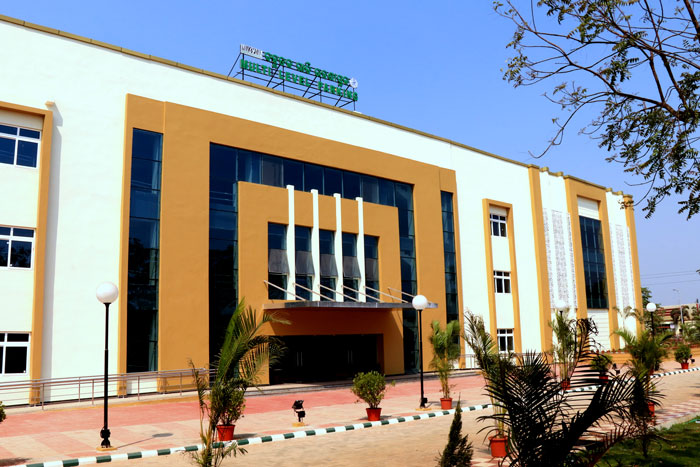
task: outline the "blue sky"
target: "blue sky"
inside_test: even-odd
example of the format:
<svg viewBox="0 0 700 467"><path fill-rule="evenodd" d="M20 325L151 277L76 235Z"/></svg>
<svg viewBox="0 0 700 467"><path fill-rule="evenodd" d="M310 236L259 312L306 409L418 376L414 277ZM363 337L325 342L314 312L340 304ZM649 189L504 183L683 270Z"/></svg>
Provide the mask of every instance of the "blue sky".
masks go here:
<svg viewBox="0 0 700 467"><path fill-rule="evenodd" d="M180 1L36 1L0 3L0 14L6 15L224 74L228 72L236 58L240 42L359 80L357 109L362 113L434 134L513 159L544 166L632 194L639 202L647 188L628 185L642 181L624 174L622 166L605 162L606 153L587 137L577 134L592 114L574 121L562 144L538 160L530 155L542 151L555 129L551 118L566 116L541 95L555 84L515 89L501 78L510 51L505 48L514 30L509 21L494 14L489 0L442 2L349 2L283 1L267 2L210 0L206 2ZM677 213L676 199L668 199L649 220L638 207L636 214L642 285L650 287L655 301L665 304L694 301L700 297L700 276L693 271L700 269L700 215L690 221Z"/></svg>

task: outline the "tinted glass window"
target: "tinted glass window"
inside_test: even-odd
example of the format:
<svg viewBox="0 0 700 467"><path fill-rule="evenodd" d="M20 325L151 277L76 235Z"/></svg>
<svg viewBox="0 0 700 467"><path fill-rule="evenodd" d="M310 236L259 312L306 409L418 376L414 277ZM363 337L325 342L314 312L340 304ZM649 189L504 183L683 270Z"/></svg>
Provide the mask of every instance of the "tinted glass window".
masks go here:
<svg viewBox="0 0 700 467"><path fill-rule="evenodd" d="M30 229L26 229L14 228L13 232L14 236L22 237L26 237L33 238L34 236L34 231Z"/></svg>
<svg viewBox="0 0 700 467"><path fill-rule="evenodd" d="M270 223L268 226L268 249L286 249L286 226L281 224L277 224Z"/></svg>
<svg viewBox="0 0 700 467"><path fill-rule="evenodd" d="M40 133L39 131L26 129L21 128L20 130L19 128L19 135L25 137L33 138L38 139L40 138Z"/></svg>
<svg viewBox="0 0 700 467"><path fill-rule="evenodd" d="M319 232L320 254L334 254L334 232L326 230L320 230Z"/></svg>
<svg viewBox="0 0 700 467"><path fill-rule="evenodd" d="M342 236L343 256L357 257L356 246L356 235L349 233L343 233Z"/></svg>
<svg viewBox="0 0 700 467"><path fill-rule="evenodd" d="M237 218L236 212L224 211L210 210L210 238L214 238L230 240L235 240L236 236Z"/></svg>
<svg viewBox="0 0 700 467"><path fill-rule="evenodd" d="M14 164L15 140L0 137L0 163Z"/></svg>
<svg viewBox="0 0 700 467"><path fill-rule="evenodd" d="M395 206L395 191L394 182L388 180L380 179L379 182L379 203L384 205L391 206Z"/></svg>
<svg viewBox="0 0 700 467"><path fill-rule="evenodd" d="M13 135L17 135L18 129L19 128L15 127L4 125L0 125L0 133L8 134Z"/></svg>
<svg viewBox="0 0 700 467"><path fill-rule="evenodd" d="M158 248L159 240L159 220L149 219L130 218L129 231L130 242L134 242L138 246L145 248Z"/></svg>
<svg viewBox="0 0 700 467"><path fill-rule="evenodd" d="M12 267L25 268L31 268L31 257L32 243L15 240L11 242L10 262Z"/></svg>
<svg viewBox="0 0 700 467"><path fill-rule="evenodd" d="M293 185L296 190L304 190L304 165L300 162L287 159L283 159L284 173L284 186Z"/></svg>
<svg viewBox="0 0 700 467"><path fill-rule="evenodd" d="M304 164L304 191L310 192L313 188L314 189L318 190L319 194L324 194L323 183L323 168L312 164Z"/></svg>
<svg viewBox="0 0 700 467"><path fill-rule="evenodd" d="M378 237L366 235L364 236L365 242L365 258L369 258L376 259L378 258Z"/></svg>
<svg viewBox="0 0 700 467"><path fill-rule="evenodd" d="M158 219L159 217L159 191L149 190L143 190L132 187L131 191L130 210L131 217L151 218Z"/></svg>
<svg viewBox="0 0 700 467"><path fill-rule="evenodd" d="M236 210L236 188L237 186L235 181L212 178L210 180L210 208L214 209L234 211Z"/></svg>
<svg viewBox="0 0 700 467"><path fill-rule="evenodd" d="M10 333L8 334L7 335L7 341L10 342L28 342L29 340L29 336L28 334L20 333Z"/></svg>
<svg viewBox="0 0 700 467"><path fill-rule="evenodd" d="M412 187L409 185L403 183L395 182L395 188L396 198L395 202L397 208L402 209L412 210Z"/></svg>
<svg viewBox="0 0 700 467"><path fill-rule="evenodd" d="M283 183L282 168L283 170L282 160L276 157L270 156L263 156L262 161L262 184L273 186L282 187Z"/></svg>
<svg viewBox="0 0 700 467"><path fill-rule="evenodd" d="M332 196L336 193L342 194L342 172L336 169L324 168L324 195Z"/></svg>
<svg viewBox="0 0 700 467"><path fill-rule="evenodd" d="M0 239L0 267L7 267L8 265L9 253L9 241Z"/></svg>
<svg viewBox="0 0 700 467"><path fill-rule="evenodd" d="M219 179L232 180L236 180L237 174L237 149L225 146L212 144L210 150L210 175Z"/></svg>
<svg viewBox="0 0 700 467"><path fill-rule="evenodd" d="M6 347L5 352L5 374L13 374L24 373L26 372L27 356L27 347Z"/></svg>
<svg viewBox="0 0 700 467"><path fill-rule="evenodd" d="M7 235L9 236L11 232L11 228L7 227L0 227L0 235Z"/></svg>
<svg viewBox="0 0 700 467"><path fill-rule="evenodd" d="M362 178L362 197L364 201L374 203L379 203L379 181L376 177L364 176Z"/></svg>
<svg viewBox="0 0 700 467"><path fill-rule="evenodd" d="M311 230L309 227L295 226L295 247L296 251L311 251Z"/></svg>
<svg viewBox="0 0 700 467"><path fill-rule="evenodd" d="M278 287L268 286L268 299L285 299L286 295L285 291L287 286L287 275L275 274L270 273L268 276L268 281Z"/></svg>
<svg viewBox="0 0 700 467"><path fill-rule="evenodd" d="M254 183L260 183L260 155L249 151L238 150L238 180Z"/></svg>
<svg viewBox="0 0 700 467"><path fill-rule="evenodd" d="M160 190L160 162L141 159L132 159L131 186L144 189L148 190L151 189Z"/></svg>
<svg viewBox="0 0 700 467"><path fill-rule="evenodd" d="M143 130L135 129L133 133L132 152L132 157L135 158L148 159L161 161L162 134Z"/></svg>
<svg viewBox="0 0 700 467"><path fill-rule="evenodd" d="M17 165L21 166L32 167L36 167L37 165L38 143L34 142L24 141L18 141L17 160Z"/></svg>
<svg viewBox="0 0 700 467"><path fill-rule="evenodd" d="M357 174L349 172L343 172L343 197L349 199L354 199L361 196L360 183L360 176Z"/></svg>

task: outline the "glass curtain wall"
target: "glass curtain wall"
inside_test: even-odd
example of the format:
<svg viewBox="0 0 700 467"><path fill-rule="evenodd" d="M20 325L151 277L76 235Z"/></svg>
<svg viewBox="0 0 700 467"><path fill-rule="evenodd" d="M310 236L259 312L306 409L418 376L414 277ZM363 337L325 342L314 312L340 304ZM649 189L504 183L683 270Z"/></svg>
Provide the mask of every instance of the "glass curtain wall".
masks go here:
<svg viewBox="0 0 700 467"><path fill-rule="evenodd" d="M221 328L216 323L229 314L238 297L237 289L236 182L243 181L281 187L292 184L297 190L309 192L316 188L320 194L332 196L336 192L348 200L361 196L367 202L397 207L399 219L402 292L415 296L417 290L413 201L413 185L390 180L254 152L211 143L210 149L210 219L217 215L216 220L210 220L210 235L210 316L211 330L210 343L218 345ZM404 346L406 371L418 371L418 352L416 312L410 309L404 311ZM332 277L327 275L325 280L322 272L322 283L330 285ZM214 269L215 261L219 266ZM215 229L223 231L214 233ZM409 302L412 297L406 296Z"/></svg>
<svg viewBox="0 0 700 467"><path fill-rule="evenodd" d="M456 270L456 252L454 228L453 199L453 194L445 191L441 192L443 234L445 277L446 301L446 318L447 322L458 320L459 316L458 307L458 294Z"/></svg>
<svg viewBox="0 0 700 467"><path fill-rule="evenodd" d="M134 129L132 143L129 237L127 303L127 372L156 371L157 367L159 252L160 199L161 181L162 147L162 134L138 129Z"/></svg>
<svg viewBox="0 0 700 467"><path fill-rule="evenodd" d="M605 261L603 240L600 220L584 217L579 217L580 223L585 285L586 289L587 307L590 309L606 309L608 305Z"/></svg>

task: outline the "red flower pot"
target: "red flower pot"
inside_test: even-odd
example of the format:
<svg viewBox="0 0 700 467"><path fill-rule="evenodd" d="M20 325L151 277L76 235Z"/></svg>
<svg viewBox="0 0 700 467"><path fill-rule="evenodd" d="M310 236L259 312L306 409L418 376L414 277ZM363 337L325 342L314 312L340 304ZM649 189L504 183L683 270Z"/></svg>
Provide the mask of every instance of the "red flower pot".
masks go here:
<svg viewBox="0 0 700 467"><path fill-rule="evenodd" d="M507 437L503 436L494 436L489 438L490 446L492 457L497 457L502 458L506 457Z"/></svg>
<svg viewBox="0 0 700 467"><path fill-rule="evenodd" d="M234 438L234 433L235 425L217 425L216 430L217 428L217 436L219 441L232 441Z"/></svg>
<svg viewBox="0 0 700 467"><path fill-rule="evenodd" d="M452 407L452 398L440 398L441 408L443 410L450 410Z"/></svg>
<svg viewBox="0 0 700 467"><path fill-rule="evenodd" d="M608 382L609 378L610 377L606 374L600 374L599 377L599 381L601 384L605 384Z"/></svg>
<svg viewBox="0 0 700 467"><path fill-rule="evenodd" d="M650 402L648 402L648 409L650 413L650 414L653 418L655 415L655 407L654 403Z"/></svg>
<svg viewBox="0 0 700 467"><path fill-rule="evenodd" d="M687 362L683 363L681 363L681 368L685 370L685 369L689 369L689 363Z"/></svg>
<svg viewBox="0 0 700 467"><path fill-rule="evenodd" d="M369 421L379 421L381 417L381 408L366 408L367 417Z"/></svg>
<svg viewBox="0 0 700 467"><path fill-rule="evenodd" d="M566 390L570 389L570 381L568 380L562 380L561 383L562 390Z"/></svg>

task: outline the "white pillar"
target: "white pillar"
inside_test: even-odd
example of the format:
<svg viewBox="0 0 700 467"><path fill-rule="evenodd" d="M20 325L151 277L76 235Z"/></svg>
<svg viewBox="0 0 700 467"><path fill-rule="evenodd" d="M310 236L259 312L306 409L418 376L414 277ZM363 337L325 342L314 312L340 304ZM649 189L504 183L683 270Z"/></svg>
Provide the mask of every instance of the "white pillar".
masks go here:
<svg viewBox="0 0 700 467"><path fill-rule="evenodd" d="M318 190L311 190L313 207L313 214L311 236L311 251L314 270L312 289L316 292L327 296L327 293L321 292L320 287L320 256L319 233L319 217L318 194ZM312 301L320 301L320 296L316 294L312 294Z"/></svg>
<svg viewBox="0 0 700 467"><path fill-rule="evenodd" d="M295 287L294 287L296 271L295 266L295 237L294 186L292 185L287 185L288 195L288 223L286 237L286 248L289 272L287 287L287 300L296 300L293 294L295 293Z"/></svg>
<svg viewBox="0 0 700 467"><path fill-rule="evenodd" d="M356 250L357 252L357 259L360 272L359 291L363 293L357 295L360 302L366 302L365 289L366 285L365 266L364 230L363 209L363 200L360 196L356 198L358 209L358 230Z"/></svg>
<svg viewBox="0 0 700 467"><path fill-rule="evenodd" d="M334 246L336 267L338 275L336 282L336 293L337 291L336 300L339 301L344 301L344 297L340 294L344 293L343 284L343 263L342 240L342 228L341 205L341 195L337 193L334 194L336 209L336 229L334 237Z"/></svg>

